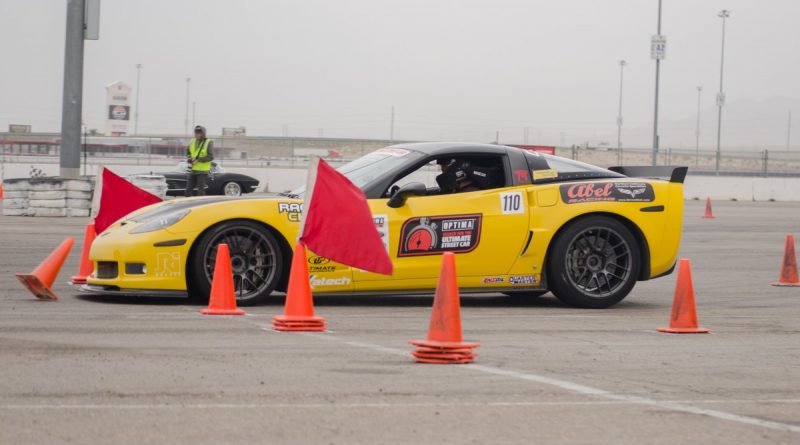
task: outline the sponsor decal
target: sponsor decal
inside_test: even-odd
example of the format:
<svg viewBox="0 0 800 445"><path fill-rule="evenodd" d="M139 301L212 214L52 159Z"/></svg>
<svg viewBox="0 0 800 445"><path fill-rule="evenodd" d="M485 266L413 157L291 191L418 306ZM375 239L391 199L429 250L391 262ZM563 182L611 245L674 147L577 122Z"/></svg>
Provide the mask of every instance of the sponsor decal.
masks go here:
<svg viewBox="0 0 800 445"><path fill-rule="evenodd" d="M302 214L302 204L298 203L279 202L278 207L279 215L284 213L287 215L287 219L291 222L300 222Z"/></svg>
<svg viewBox="0 0 800 445"><path fill-rule="evenodd" d="M312 256L307 259L309 266L309 272L332 272L338 269L336 266L331 264L331 260L327 258L319 256Z"/></svg>
<svg viewBox="0 0 800 445"><path fill-rule="evenodd" d="M181 277L180 252L158 252L156 258L156 266L154 272L154 276L162 278L177 277Z"/></svg>
<svg viewBox="0 0 800 445"><path fill-rule="evenodd" d="M525 275L521 276L509 276L509 284L514 285L534 285L538 284L538 278L534 275Z"/></svg>
<svg viewBox="0 0 800 445"><path fill-rule="evenodd" d="M311 265L324 265L330 263L330 259L324 257L318 256L312 256L307 259L308 264Z"/></svg>
<svg viewBox="0 0 800 445"><path fill-rule="evenodd" d="M389 228L388 215L384 214L374 214L373 218L375 226L388 253L389 250Z"/></svg>
<svg viewBox="0 0 800 445"><path fill-rule="evenodd" d="M655 200L655 195L651 184L640 182L631 183L625 182L601 182L599 183L587 183L569 184L561 185L560 189L562 200L568 204L592 202L651 202Z"/></svg>
<svg viewBox="0 0 800 445"><path fill-rule="evenodd" d="M551 169L545 170L536 170L532 171L534 181L546 179L557 178L558 174L557 170Z"/></svg>
<svg viewBox="0 0 800 445"><path fill-rule="evenodd" d="M506 280L502 277L484 277L482 281L483 284L491 284L504 283L505 281Z"/></svg>
<svg viewBox="0 0 800 445"><path fill-rule="evenodd" d="M351 279L345 276L341 277L331 278L319 277L313 274L309 274L309 280L311 288L314 288L318 286L345 286L351 284Z"/></svg>
<svg viewBox="0 0 800 445"><path fill-rule="evenodd" d="M398 253L399 257L409 256L432 255L447 251L458 253L465 253L474 250L478 245L480 237L482 214L469 214L467 215L452 215L417 217L406 220L401 229L401 239Z"/></svg>
<svg viewBox="0 0 800 445"><path fill-rule="evenodd" d="M521 184L528 183L529 181L528 177L529 178L527 170L515 170L514 172L516 183Z"/></svg>
<svg viewBox="0 0 800 445"><path fill-rule="evenodd" d="M501 210L502 214L522 214L524 213L522 192L517 191L515 192L504 192L499 194L500 198Z"/></svg>
<svg viewBox="0 0 800 445"><path fill-rule="evenodd" d="M408 150L397 148L384 148L374 151L373 153L381 154L396 157L401 157L406 156L409 152Z"/></svg>

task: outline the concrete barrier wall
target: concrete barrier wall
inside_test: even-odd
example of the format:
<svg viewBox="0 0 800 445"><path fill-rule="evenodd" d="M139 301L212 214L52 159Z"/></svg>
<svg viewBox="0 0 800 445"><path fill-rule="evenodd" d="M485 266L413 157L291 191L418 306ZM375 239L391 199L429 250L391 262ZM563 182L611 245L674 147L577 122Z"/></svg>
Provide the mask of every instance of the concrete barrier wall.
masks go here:
<svg viewBox="0 0 800 445"><path fill-rule="evenodd" d="M689 175L685 184L685 197L689 199L710 197L716 200L767 201L800 201L800 177L751 177L705 176ZM224 170L244 174L257 178L260 182L259 191L281 192L297 188L305 183L306 170L302 168L276 167L230 167L226 165ZM121 176L171 170L168 166L115 165L110 163L106 166ZM5 164L5 178L28 177L30 164ZM55 164L35 164L48 175L58 175L58 165ZM88 174L96 174L96 166L91 165Z"/></svg>
<svg viewBox="0 0 800 445"><path fill-rule="evenodd" d="M762 201L800 201L800 177L747 177L713 176L690 176L686 178L684 193L687 199L712 197L710 199L721 200Z"/></svg>

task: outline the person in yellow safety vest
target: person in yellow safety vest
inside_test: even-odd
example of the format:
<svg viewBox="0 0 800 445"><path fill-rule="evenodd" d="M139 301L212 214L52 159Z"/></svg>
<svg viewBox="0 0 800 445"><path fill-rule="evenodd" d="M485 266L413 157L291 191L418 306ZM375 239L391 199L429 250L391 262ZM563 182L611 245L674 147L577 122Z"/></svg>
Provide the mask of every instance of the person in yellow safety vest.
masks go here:
<svg viewBox="0 0 800 445"><path fill-rule="evenodd" d="M191 170L187 175L187 182L185 196L204 196L209 172L212 166L211 162L214 158L212 153L213 141L206 138L206 129L199 125L194 128L194 138L189 145L187 149L187 161L191 166Z"/></svg>

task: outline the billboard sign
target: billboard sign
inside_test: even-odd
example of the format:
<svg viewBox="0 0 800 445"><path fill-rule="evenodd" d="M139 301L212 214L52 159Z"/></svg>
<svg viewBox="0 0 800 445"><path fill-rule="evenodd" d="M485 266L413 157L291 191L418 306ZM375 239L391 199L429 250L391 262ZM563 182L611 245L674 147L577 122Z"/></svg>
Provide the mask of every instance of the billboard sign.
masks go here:
<svg viewBox="0 0 800 445"><path fill-rule="evenodd" d="M9 133L31 133L32 129L31 125L15 124L9 124Z"/></svg>
<svg viewBox="0 0 800 445"><path fill-rule="evenodd" d="M111 136L128 136L131 111L130 100L132 88L123 82L118 81L106 86L106 103L107 113L105 134Z"/></svg>
<svg viewBox="0 0 800 445"><path fill-rule="evenodd" d="M111 120L125 120L125 121L129 120L129 106L119 105L109 105L109 112L108 119Z"/></svg>
<svg viewBox="0 0 800 445"><path fill-rule="evenodd" d="M222 130L222 136L228 136L232 137L239 136L245 136L246 134L246 127L242 126L241 126L237 128L235 127L223 127Z"/></svg>

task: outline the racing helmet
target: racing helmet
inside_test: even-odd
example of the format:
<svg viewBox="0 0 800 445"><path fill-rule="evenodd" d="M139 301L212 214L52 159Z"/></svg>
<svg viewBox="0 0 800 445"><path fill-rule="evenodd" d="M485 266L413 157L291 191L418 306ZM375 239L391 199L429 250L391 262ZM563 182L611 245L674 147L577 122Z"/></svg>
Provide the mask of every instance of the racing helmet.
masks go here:
<svg viewBox="0 0 800 445"><path fill-rule="evenodd" d="M440 165L447 165L447 169L441 174L436 177L437 184L442 192L451 192L455 191L459 183L468 179L468 175L467 172L470 166L467 160L460 159L452 159L446 164L440 163Z"/></svg>

